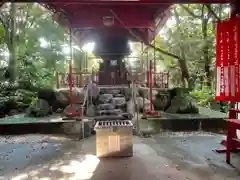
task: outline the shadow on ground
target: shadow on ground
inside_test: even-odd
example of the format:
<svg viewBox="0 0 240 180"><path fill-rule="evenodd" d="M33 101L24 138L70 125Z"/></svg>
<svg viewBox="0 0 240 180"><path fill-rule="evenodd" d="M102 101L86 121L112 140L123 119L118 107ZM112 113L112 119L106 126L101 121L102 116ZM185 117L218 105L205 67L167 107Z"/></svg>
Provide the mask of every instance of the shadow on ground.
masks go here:
<svg viewBox="0 0 240 180"><path fill-rule="evenodd" d="M83 140L77 141L70 140L62 137L42 136L38 135L18 136L13 136L1 139L0 150L0 171L2 178L15 180L20 179L44 179L59 180L63 179L74 180L108 180L113 179L118 180L131 180L135 179L142 180L198 180L202 179L217 180L233 180L240 179L238 168L240 167L240 157L234 154L232 159L235 168L230 166L225 163L224 154L218 154L212 151L215 148L220 146L219 143L222 137L203 133L182 134L180 133L166 134L156 135L152 138L141 139L134 136L134 156L128 158L98 159L95 155L95 137L91 137Z"/></svg>

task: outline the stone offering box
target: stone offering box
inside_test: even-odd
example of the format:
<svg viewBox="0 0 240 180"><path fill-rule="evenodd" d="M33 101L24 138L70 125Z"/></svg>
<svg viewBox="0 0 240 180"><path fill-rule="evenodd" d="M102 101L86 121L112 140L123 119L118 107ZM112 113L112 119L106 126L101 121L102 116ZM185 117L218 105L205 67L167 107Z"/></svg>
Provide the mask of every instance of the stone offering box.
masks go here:
<svg viewBox="0 0 240 180"><path fill-rule="evenodd" d="M133 144L132 139L133 129L133 125L131 121L129 120L116 120L112 121L98 121L95 126L96 134L96 149L97 157L129 157L133 156Z"/></svg>

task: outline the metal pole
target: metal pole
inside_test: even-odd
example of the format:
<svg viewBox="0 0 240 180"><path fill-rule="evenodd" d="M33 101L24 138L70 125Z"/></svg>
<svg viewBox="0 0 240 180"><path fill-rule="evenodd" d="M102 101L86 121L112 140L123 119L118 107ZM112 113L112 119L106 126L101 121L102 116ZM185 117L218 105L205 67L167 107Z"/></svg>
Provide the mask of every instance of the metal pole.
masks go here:
<svg viewBox="0 0 240 180"><path fill-rule="evenodd" d="M70 113L73 113L73 106L72 95L73 91L72 93L73 86L72 77L72 60L73 56L72 41L72 29L70 26L69 31L70 31L69 36L69 42L70 52L69 67L69 88L70 104L70 110L69 108Z"/></svg>
<svg viewBox="0 0 240 180"><path fill-rule="evenodd" d="M150 90L149 94L150 98L149 96L150 100L150 111L151 113L153 108L152 105L152 100L153 102L152 97L152 60L150 60L149 71L149 89L150 87L149 92Z"/></svg>
<svg viewBox="0 0 240 180"><path fill-rule="evenodd" d="M144 67L143 54L143 43L141 41L141 75L143 72Z"/></svg>
<svg viewBox="0 0 240 180"><path fill-rule="evenodd" d="M134 95L134 104L136 105L135 110L137 111L136 118L137 132L138 135L140 130L139 123L139 111L138 102L136 102L136 92L137 90L135 80L133 81ZM134 116L135 118L135 115Z"/></svg>
<svg viewBox="0 0 240 180"><path fill-rule="evenodd" d="M148 51L146 52L147 54L146 53L147 64L146 62L147 66L147 87L149 87L149 66L148 55Z"/></svg>
<svg viewBox="0 0 240 180"><path fill-rule="evenodd" d="M89 53L85 52L85 60L86 64L85 62L85 69L87 73L88 71L88 54Z"/></svg>
<svg viewBox="0 0 240 180"><path fill-rule="evenodd" d="M154 51L153 54L154 58L153 56L154 60L154 73L153 71L154 80L153 84L155 87L156 83L156 54L155 47L153 50ZM154 37L154 48L155 46L156 48L156 41ZM155 33L155 30L154 31Z"/></svg>

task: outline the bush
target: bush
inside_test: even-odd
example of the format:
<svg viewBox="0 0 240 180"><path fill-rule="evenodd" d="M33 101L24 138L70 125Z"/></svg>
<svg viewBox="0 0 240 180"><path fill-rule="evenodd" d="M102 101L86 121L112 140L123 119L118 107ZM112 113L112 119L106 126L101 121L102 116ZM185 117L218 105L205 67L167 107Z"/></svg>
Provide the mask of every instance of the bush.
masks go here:
<svg viewBox="0 0 240 180"><path fill-rule="evenodd" d="M200 90L198 90L190 92L190 96L194 99L196 100L198 105L204 107L208 107L215 110L220 110L222 112L227 112L228 108L228 104L225 102L219 102L215 100L215 93L212 89L212 88L205 87L204 89Z"/></svg>
<svg viewBox="0 0 240 180"><path fill-rule="evenodd" d="M215 95L212 90L211 88L205 88L203 89L198 91L194 91L190 92L190 96L196 100L198 105L208 107L210 107L211 102L215 100Z"/></svg>

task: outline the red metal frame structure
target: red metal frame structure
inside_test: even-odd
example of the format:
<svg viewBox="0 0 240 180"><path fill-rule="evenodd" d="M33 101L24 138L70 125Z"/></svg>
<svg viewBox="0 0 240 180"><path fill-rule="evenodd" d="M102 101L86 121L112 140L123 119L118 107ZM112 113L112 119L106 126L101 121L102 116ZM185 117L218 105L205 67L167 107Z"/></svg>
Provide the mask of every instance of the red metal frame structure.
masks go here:
<svg viewBox="0 0 240 180"><path fill-rule="evenodd" d="M236 48L234 45L233 31L229 29L224 24L229 24L229 26L234 27L239 19L235 17L240 14L240 4L239 0L149 0L127 1L119 0L115 1L89 0L72 0L68 1L56 0L49 1L43 0L39 0L43 5L54 12L53 19L65 27L79 44L84 43L90 40L97 40L101 37L109 38L122 37L126 37L130 40L142 42L149 45L156 35L156 34L166 21L170 13L169 9L173 4L180 3L201 3L205 4L210 3L232 3L231 19L218 25L218 31L221 26L225 26L228 32L228 41L226 41L220 46L221 50L217 49L217 54L220 54L223 49L228 56L224 56L224 62L220 66L240 65L239 60L240 56L232 53ZM224 80L225 85L219 85L220 90L217 88L217 99L222 100L235 102L239 101L239 84ZM108 25L103 21L108 17L112 17L114 20L112 24ZM69 73L70 85L72 85L72 68L70 63ZM221 87L226 88L227 94L221 95L222 92ZM234 86L236 87L236 92L232 94ZM230 110L229 115L236 113ZM222 59L221 57L217 57L217 61ZM218 32L217 37L222 36ZM221 79L221 70L219 78ZM0 2L0 6L4 3ZM220 70L225 68L220 67ZM238 30L238 35L240 30Z"/></svg>
<svg viewBox="0 0 240 180"><path fill-rule="evenodd" d="M114 1L74 0L66 2L55 0L44 5L58 13L54 13L53 19L64 26L72 32L74 37L80 44L90 40L96 41L101 37L113 38L120 37L128 37L129 40L140 41L146 44L150 44L158 31L166 21L170 13L169 8L175 3L226 3L230 1L224 0L155 0L124 1ZM150 101L152 101L152 71L153 67L151 60L149 64L148 81L148 85L150 89ZM103 19L108 17L112 17L114 20L112 26L106 26ZM149 112L145 113L149 115L158 115L158 113L152 112L152 105ZM154 74L156 73L156 66L154 66ZM154 75L154 83L156 79ZM154 65L156 61L154 58ZM74 29L74 32L71 30Z"/></svg>
<svg viewBox="0 0 240 180"><path fill-rule="evenodd" d="M228 131L226 143L226 161L229 165L230 163L230 158L231 160L230 153L232 151L239 151L240 149L239 143L237 146L236 142L240 143L240 138L239 140L236 136L235 138L236 133L235 135L237 129L240 129L240 121L237 119L228 119L227 122Z"/></svg>
<svg viewBox="0 0 240 180"><path fill-rule="evenodd" d="M160 113L156 111L153 111L153 101L152 92L153 84L152 80L153 82L153 78L152 74L153 75L152 71L153 67L152 64L152 60L150 60L149 65L149 71L148 75L149 73L148 78L149 78L148 82L149 90L150 94L149 92L150 104L149 111L145 112L144 110L144 116L151 117L161 116L160 115ZM143 107L145 106L143 103ZM144 107L143 109L145 109Z"/></svg>
<svg viewBox="0 0 240 180"><path fill-rule="evenodd" d="M89 78L90 79L92 74L88 72L76 72L72 73L73 88L74 87L83 87L89 82ZM57 84L56 88L64 88L69 87L69 73L57 73L56 80L57 80Z"/></svg>
<svg viewBox="0 0 240 180"><path fill-rule="evenodd" d="M224 21L217 24L216 47L216 65L217 73L216 96L216 100L231 102L233 104L240 102L240 78L239 74L240 66L240 17L238 16L240 12L240 3L236 1L236 4L232 4L230 19ZM230 151L240 151L240 141L237 136L236 131L238 129L240 129L240 122L237 116L240 111L237 105L237 108L229 107L229 119L227 119L227 127L228 129L227 138L220 143L227 147L215 150L218 152L226 152L226 162L230 164Z"/></svg>
<svg viewBox="0 0 240 180"><path fill-rule="evenodd" d="M73 34L76 40L80 43L84 43L87 41L94 40L104 36L109 38L118 36L119 37L125 36L134 41L138 41L140 40L147 44L153 41L156 34L166 21L171 14L170 12L170 8L173 4L178 3L225 3L232 2L232 0L149 0L127 1L119 0L115 1L87 0L72 0L68 1L56 0L43 4L48 8L55 12L53 19L67 28L71 27L74 28ZM110 16L114 16L114 24L110 26L104 25L103 20L104 18ZM132 36L134 32L135 36Z"/></svg>
<svg viewBox="0 0 240 180"><path fill-rule="evenodd" d="M79 111L74 111L73 106L73 88L74 84L73 79L73 74L72 70L73 71L72 67L73 57L72 38L72 30L70 27L69 40L70 53L69 66L69 72L68 76L69 84L69 98L70 96L69 101L70 101L69 104L69 111L67 112L63 112L66 114L64 115L71 118L74 117L80 117L84 114L81 113L83 112L82 109L83 108L80 103L80 94L79 97ZM78 85L78 82L76 82L76 85Z"/></svg>

